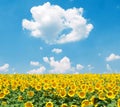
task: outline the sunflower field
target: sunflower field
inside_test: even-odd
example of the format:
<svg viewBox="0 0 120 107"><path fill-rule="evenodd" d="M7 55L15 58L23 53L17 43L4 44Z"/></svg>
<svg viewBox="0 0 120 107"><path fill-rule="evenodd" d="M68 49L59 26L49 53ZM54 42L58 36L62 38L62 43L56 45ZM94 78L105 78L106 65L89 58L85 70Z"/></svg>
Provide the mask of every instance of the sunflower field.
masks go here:
<svg viewBox="0 0 120 107"><path fill-rule="evenodd" d="M0 74L0 107L120 107L120 74Z"/></svg>

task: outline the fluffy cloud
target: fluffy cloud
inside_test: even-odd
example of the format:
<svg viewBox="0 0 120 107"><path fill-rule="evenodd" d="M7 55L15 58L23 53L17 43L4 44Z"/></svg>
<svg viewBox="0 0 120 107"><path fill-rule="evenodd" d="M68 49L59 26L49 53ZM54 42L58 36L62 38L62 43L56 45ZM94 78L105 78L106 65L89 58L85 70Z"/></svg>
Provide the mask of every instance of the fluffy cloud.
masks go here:
<svg viewBox="0 0 120 107"><path fill-rule="evenodd" d="M51 58L45 57L43 58L44 62L47 62L50 66L52 69L51 68L50 73L64 73L70 70L71 66L71 63L69 58L65 56L66 57L64 57L59 61L57 61L53 58L55 57L49 57Z"/></svg>
<svg viewBox="0 0 120 107"><path fill-rule="evenodd" d="M30 60L30 65L35 66L40 66L40 63L39 62L31 61Z"/></svg>
<svg viewBox="0 0 120 107"><path fill-rule="evenodd" d="M43 47L40 47L40 50L43 50Z"/></svg>
<svg viewBox="0 0 120 107"><path fill-rule="evenodd" d="M87 18L86 20L83 16L83 8L72 8L65 10L59 6L57 5L52 5L48 2L42 5L38 6L36 6L32 7L30 11L32 15L33 19L31 20L23 19L22 24L23 28L26 29L30 31L32 36L38 38L40 38L46 42L46 43L51 44L63 44L63 43L79 41L79 40L87 38L90 32L93 28L93 25L88 23L87 22Z"/></svg>
<svg viewBox="0 0 120 107"><path fill-rule="evenodd" d="M81 70L85 67L83 65L79 64L77 64L76 67L77 70Z"/></svg>
<svg viewBox="0 0 120 107"><path fill-rule="evenodd" d="M89 64L88 66L87 66L89 71L93 70L95 68L93 66Z"/></svg>
<svg viewBox="0 0 120 107"><path fill-rule="evenodd" d="M43 57L43 61L47 63L49 63L49 61L48 57Z"/></svg>
<svg viewBox="0 0 120 107"><path fill-rule="evenodd" d="M78 70L77 72L72 73L74 74L79 74Z"/></svg>
<svg viewBox="0 0 120 107"><path fill-rule="evenodd" d="M30 74L38 74L45 73L43 72L47 69L43 66L40 67L36 69L31 70L26 73Z"/></svg>
<svg viewBox="0 0 120 107"><path fill-rule="evenodd" d="M56 61L54 57L47 58L49 57L43 57L43 61L49 64L51 68L49 71L51 73L74 73L79 71L83 69L85 67L80 64L77 64L74 68L71 64L71 62L69 58L65 56L66 57L64 57L61 59L57 61L57 59Z"/></svg>
<svg viewBox="0 0 120 107"><path fill-rule="evenodd" d="M76 66L75 67L71 67L72 73L75 74L79 74L81 71L82 70L84 69L84 66L80 64L76 64Z"/></svg>
<svg viewBox="0 0 120 107"><path fill-rule="evenodd" d="M108 64L106 64L106 68L108 72L109 70L111 73L112 69L111 66Z"/></svg>
<svg viewBox="0 0 120 107"><path fill-rule="evenodd" d="M113 53L109 55L106 59L106 61L111 61L120 59L120 56L118 55L116 55Z"/></svg>
<svg viewBox="0 0 120 107"><path fill-rule="evenodd" d="M51 50L53 51L51 52L58 54L62 52L62 49L55 48Z"/></svg>
<svg viewBox="0 0 120 107"><path fill-rule="evenodd" d="M0 72L7 72L9 67L9 64L5 64L2 66L0 66Z"/></svg>

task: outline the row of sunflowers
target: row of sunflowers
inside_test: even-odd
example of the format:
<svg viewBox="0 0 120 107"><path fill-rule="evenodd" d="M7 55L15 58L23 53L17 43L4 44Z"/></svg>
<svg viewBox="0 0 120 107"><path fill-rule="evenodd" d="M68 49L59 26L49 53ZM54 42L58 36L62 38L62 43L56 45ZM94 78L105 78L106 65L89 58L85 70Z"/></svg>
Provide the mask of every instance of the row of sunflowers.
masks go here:
<svg viewBox="0 0 120 107"><path fill-rule="evenodd" d="M0 107L120 107L120 74L0 74Z"/></svg>

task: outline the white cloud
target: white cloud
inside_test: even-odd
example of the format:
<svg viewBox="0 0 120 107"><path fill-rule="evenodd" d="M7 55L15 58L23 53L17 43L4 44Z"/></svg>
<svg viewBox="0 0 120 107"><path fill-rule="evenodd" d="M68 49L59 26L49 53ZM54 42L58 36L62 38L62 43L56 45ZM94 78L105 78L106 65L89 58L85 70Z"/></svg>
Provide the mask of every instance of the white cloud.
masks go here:
<svg viewBox="0 0 120 107"><path fill-rule="evenodd" d="M40 63L39 62L31 61L30 60L30 65L35 66L40 66Z"/></svg>
<svg viewBox="0 0 120 107"><path fill-rule="evenodd" d="M65 56L64 58L63 56L63 58L59 60L55 60L55 58L53 57L47 58L49 57L43 57L43 61L47 63L48 63L51 68L49 71L49 73L77 73L75 72L80 73L78 72L84 68L84 66L80 64L77 64L74 68L71 64L71 62L69 58Z"/></svg>
<svg viewBox="0 0 120 107"><path fill-rule="evenodd" d="M12 74L17 74L17 72L15 72Z"/></svg>
<svg viewBox="0 0 120 107"><path fill-rule="evenodd" d="M46 57L43 58L43 60L49 64L52 69L51 68L50 73L65 73L71 69L71 63L69 58L65 56L66 57L64 57L59 61L57 61L53 58L55 57L50 57L49 59Z"/></svg>
<svg viewBox="0 0 120 107"><path fill-rule="evenodd" d="M79 64L77 64L76 67L77 70L81 70L85 67L83 65Z"/></svg>
<svg viewBox="0 0 120 107"><path fill-rule="evenodd" d="M62 49L56 48L55 48L51 50L53 51L51 52L58 54L62 52Z"/></svg>
<svg viewBox="0 0 120 107"><path fill-rule="evenodd" d="M49 63L49 61L48 57L43 57L43 61L47 63Z"/></svg>
<svg viewBox="0 0 120 107"><path fill-rule="evenodd" d="M80 64L76 64L76 66L75 67L71 67L71 72L72 70L73 74L79 74L81 71L82 70L84 69L84 66Z"/></svg>
<svg viewBox="0 0 120 107"><path fill-rule="evenodd" d="M79 72L75 72L72 74L79 74Z"/></svg>
<svg viewBox="0 0 120 107"><path fill-rule="evenodd" d="M38 74L45 73L43 72L47 69L43 66L40 67L36 69L31 70L26 73L30 74Z"/></svg>
<svg viewBox="0 0 120 107"><path fill-rule="evenodd" d="M93 66L89 64L88 66L87 66L89 71L93 70L95 68Z"/></svg>
<svg viewBox="0 0 120 107"><path fill-rule="evenodd" d="M48 2L42 5L38 6L36 6L32 7L30 11L32 15L33 19L31 20L23 19L22 24L23 28L28 30L31 32L31 36L38 38L40 38L46 42L46 43L51 44L61 44L71 42L79 41L83 39L87 38L90 32L93 28L93 25L88 23L87 22L87 18L86 20L83 16L83 8L72 8L65 10L59 6L57 5L52 5Z"/></svg>
<svg viewBox="0 0 120 107"><path fill-rule="evenodd" d="M40 50L43 50L43 47L40 47Z"/></svg>
<svg viewBox="0 0 120 107"><path fill-rule="evenodd" d="M106 68L108 72L109 70L111 73L112 69L111 66L108 64L106 64Z"/></svg>
<svg viewBox="0 0 120 107"><path fill-rule="evenodd" d="M0 72L7 72L9 67L9 64L5 64L2 66L0 66Z"/></svg>
<svg viewBox="0 0 120 107"><path fill-rule="evenodd" d="M120 59L120 55L116 55L113 53L109 55L106 59L106 61L111 61Z"/></svg>
<svg viewBox="0 0 120 107"><path fill-rule="evenodd" d="M12 71L15 71L15 68L12 68Z"/></svg>

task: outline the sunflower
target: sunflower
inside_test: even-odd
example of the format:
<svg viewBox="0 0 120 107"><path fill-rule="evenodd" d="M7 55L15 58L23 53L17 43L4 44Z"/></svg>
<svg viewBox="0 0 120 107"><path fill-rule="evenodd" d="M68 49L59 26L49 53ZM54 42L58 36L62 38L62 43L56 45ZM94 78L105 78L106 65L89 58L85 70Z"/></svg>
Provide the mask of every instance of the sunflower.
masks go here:
<svg viewBox="0 0 120 107"><path fill-rule="evenodd" d="M31 103L33 102L27 102L23 105L26 107L33 107L35 106Z"/></svg>
<svg viewBox="0 0 120 107"><path fill-rule="evenodd" d="M7 105L7 102L6 101L2 101L2 104L0 105L4 105L2 106Z"/></svg>
<svg viewBox="0 0 120 107"><path fill-rule="evenodd" d="M117 103L117 107L120 107L120 99L118 99Z"/></svg>
<svg viewBox="0 0 120 107"><path fill-rule="evenodd" d="M17 86L16 85L12 85L12 87L11 87L14 92L17 88Z"/></svg>
<svg viewBox="0 0 120 107"><path fill-rule="evenodd" d="M4 89L4 94L6 95L10 93L9 89L5 88L7 89Z"/></svg>
<svg viewBox="0 0 120 107"><path fill-rule="evenodd" d="M65 103L64 103L59 107L67 107L69 106Z"/></svg>
<svg viewBox="0 0 120 107"><path fill-rule="evenodd" d="M22 101L23 99L23 98L20 94L18 97L18 101Z"/></svg>
<svg viewBox="0 0 120 107"><path fill-rule="evenodd" d="M0 92L0 99L4 98L5 96L6 95L2 92Z"/></svg>
<svg viewBox="0 0 120 107"><path fill-rule="evenodd" d="M72 97L75 95L75 91L73 90L69 90L68 93L69 96Z"/></svg>
<svg viewBox="0 0 120 107"><path fill-rule="evenodd" d="M105 100L105 93L104 92L100 92L98 96L99 99L101 100Z"/></svg>
<svg viewBox="0 0 120 107"><path fill-rule="evenodd" d="M28 91L27 94L28 97L33 97L34 95L34 91Z"/></svg>
<svg viewBox="0 0 120 107"><path fill-rule="evenodd" d="M108 91L107 95L106 93L107 98L114 99L115 97L115 93L114 95L113 91Z"/></svg>
<svg viewBox="0 0 120 107"><path fill-rule="evenodd" d="M72 84L70 87L70 89L75 91L77 87L75 84Z"/></svg>
<svg viewBox="0 0 120 107"><path fill-rule="evenodd" d="M66 83L64 81L61 85L60 83L60 88L63 89L67 88L66 87Z"/></svg>
<svg viewBox="0 0 120 107"><path fill-rule="evenodd" d="M52 88L56 89L57 87L57 83L55 82L52 83Z"/></svg>
<svg viewBox="0 0 120 107"><path fill-rule="evenodd" d="M35 85L35 89L38 91L42 90L41 89L41 85Z"/></svg>
<svg viewBox="0 0 120 107"><path fill-rule="evenodd" d="M86 84L82 84L81 87L82 90L86 90L87 86L86 88Z"/></svg>
<svg viewBox="0 0 120 107"><path fill-rule="evenodd" d="M100 83L96 83L95 85L95 89L98 90L102 89L101 88L101 84Z"/></svg>
<svg viewBox="0 0 120 107"><path fill-rule="evenodd" d="M50 102L47 102L45 106L48 107L53 107L53 102L49 101Z"/></svg>
<svg viewBox="0 0 120 107"><path fill-rule="evenodd" d="M66 91L67 90L63 89L61 90L59 96L60 94L60 97L64 98L66 95Z"/></svg>
<svg viewBox="0 0 120 107"><path fill-rule="evenodd" d="M49 88L49 84L44 84L43 88L44 90L48 90Z"/></svg>
<svg viewBox="0 0 120 107"><path fill-rule="evenodd" d="M97 98L93 95L90 99L91 104L94 105L97 103L98 98Z"/></svg>
<svg viewBox="0 0 120 107"><path fill-rule="evenodd" d="M82 99L86 97L86 92L85 91L81 91L77 93L80 99L81 98Z"/></svg>
<svg viewBox="0 0 120 107"><path fill-rule="evenodd" d="M83 100L81 104L81 107L88 107L90 104L89 100Z"/></svg>
<svg viewBox="0 0 120 107"><path fill-rule="evenodd" d="M24 86L21 86L20 89L21 92L24 92L25 88Z"/></svg>
<svg viewBox="0 0 120 107"><path fill-rule="evenodd" d="M89 86L88 89L89 94L90 93L94 92L94 87L93 86Z"/></svg>

